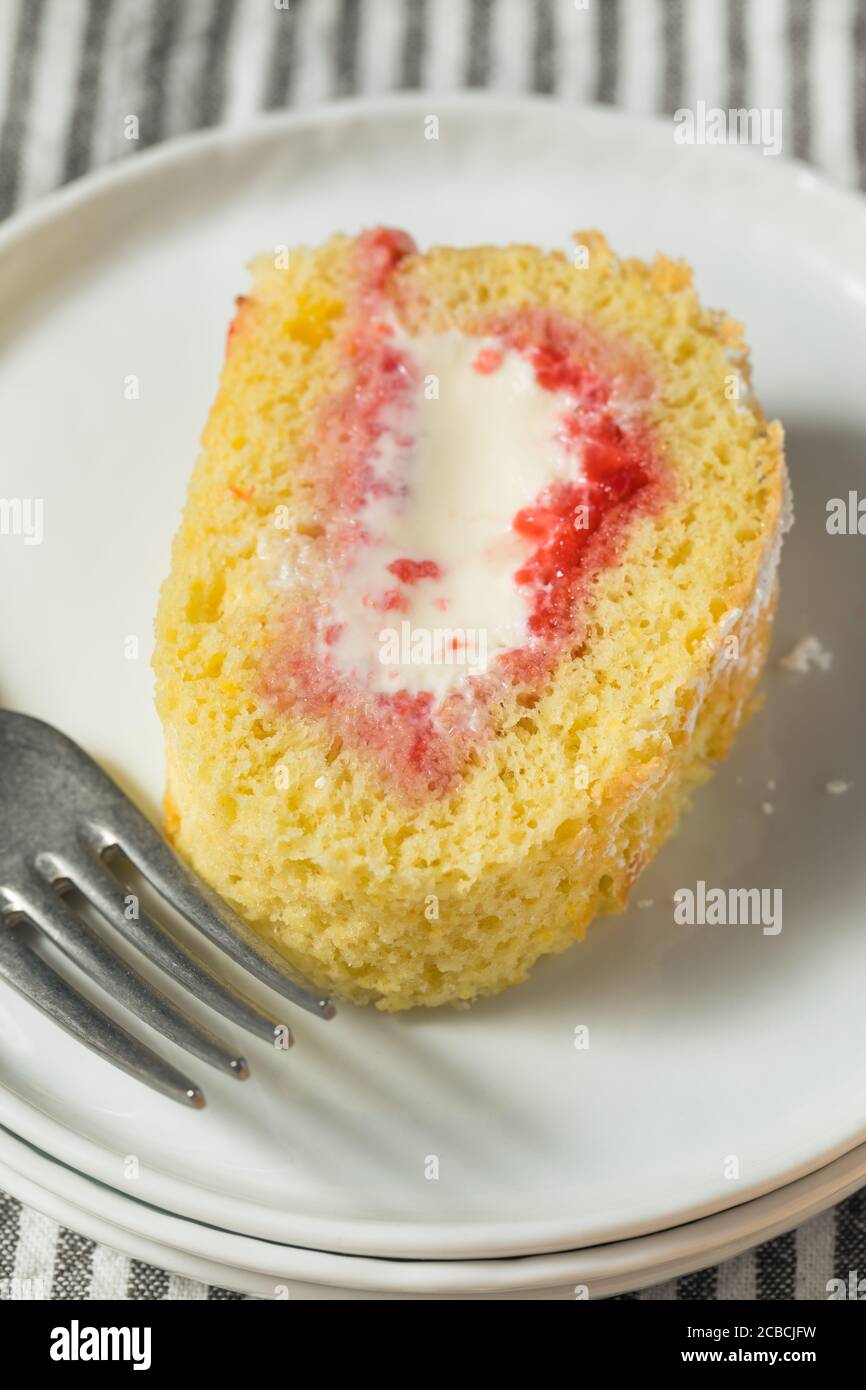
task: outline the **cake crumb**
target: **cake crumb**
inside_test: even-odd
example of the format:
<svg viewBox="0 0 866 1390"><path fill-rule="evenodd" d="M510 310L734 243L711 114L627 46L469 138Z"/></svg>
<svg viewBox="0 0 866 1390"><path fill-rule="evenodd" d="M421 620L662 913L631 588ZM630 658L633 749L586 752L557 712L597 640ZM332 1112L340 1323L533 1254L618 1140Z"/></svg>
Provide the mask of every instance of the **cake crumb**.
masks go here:
<svg viewBox="0 0 866 1390"><path fill-rule="evenodd" d="M636 905L638 909L646 909L654 906L654 899L650 898L644 898L638 900Z"/></svg>
<svg viewBox="0 0 866 1390"><path fill-rule="evenodd" d="M833 657L831 652L824 648L815 636L811 635L802 639L784 656L779 659L779 665L784 669L800 674L808 673L813 667L826 672L831 668Z"/></svg>
<svg viewBox="0 0 866 1390"><path fill-rule="evenodd" d="M762 805L762 812L768 816L774 814L775 808L774 804L766 800Z"/></svg>
<svg viewBox="0 0 866 1390"><path fill-rule="evenodd" d="M825 789L828 794L836 796L845 794L850 788L852 784L840 779L834 779L827 782Z"/></svg>

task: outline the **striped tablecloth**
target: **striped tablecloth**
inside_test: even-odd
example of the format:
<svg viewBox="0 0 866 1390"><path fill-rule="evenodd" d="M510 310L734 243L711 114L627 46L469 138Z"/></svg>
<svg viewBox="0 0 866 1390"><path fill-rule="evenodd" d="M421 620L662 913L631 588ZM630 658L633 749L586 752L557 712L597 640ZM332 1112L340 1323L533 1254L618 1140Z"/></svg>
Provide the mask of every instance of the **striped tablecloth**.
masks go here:
<svg viewBox="0 0 866 1390"><path fill-rule="evenodd" d="M238 124L257 112L397 89L482 87L501 92L539 91L573 102L604 102L638 113L672 112L704 100L708 106L782 108L786 154L813 161L831 180L866 189L866 0L0 0L0 217L100 165L124 158L173 135L220 123ZM0 1299L35 1289L52 1299L195 1299L240 1297L137 1262L77 1235L0 1193ZM660 1299L823 1299L830 1279L866 1271L866 1189L804 1226L730 1262L628 1297ZM139 117L139 140L128 141L123 124L129 114Z"/></svg>

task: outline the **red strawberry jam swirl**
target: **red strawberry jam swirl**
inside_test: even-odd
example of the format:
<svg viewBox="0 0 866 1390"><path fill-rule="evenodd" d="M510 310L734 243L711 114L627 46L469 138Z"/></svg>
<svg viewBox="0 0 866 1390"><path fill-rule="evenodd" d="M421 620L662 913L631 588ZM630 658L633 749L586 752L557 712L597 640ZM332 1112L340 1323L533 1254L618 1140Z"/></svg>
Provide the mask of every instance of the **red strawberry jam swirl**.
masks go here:
<svg viewBox="0 0 866 1390"><path fill-rule="evenodd" d="M662 490L657 451L644 415L652 384L634 354L593 329L542 307L498 312L472 324L472 332L485 340L471 366L483 376L500 371L506 353L518 353L530 364L535 385L563 399L560 440L575 460L573 480L557 478L512 518L512 533L522 541L524 557L512 581L526 595L526 644L500 653L485 674L465 676L438 701L431 690L377 690L332 659L342 628L331 620L328 592L292 602L263 666L263 691L278 709L325 721L334 738L372 757L381 774L411 797L454 792L475 748L491 736L493 705L511 694L539 689L566 651L581 644L581 603L600 570L616 563L634 516L658 507ZM396 332L397 312L388 284L395 267L415 247L404 233L378 228L359 237L356 249L357 288L341 346L349 382L326 407L314 432L315 460L324 498L322 535L314 541L323 574L338 582L369 540L361 512L382 495L399 501L409 488L405 480L383 477L370 462L384 434L397 428L401 407L421 388L418 367ZM398 554L386 568L394 584L369 600L383 613L407 613L414 588L443 577L436 556Z"/></svg>
<svg viewBox="0 0 866 1390"><path fill-rule="evenodd" d="M531 669L541 655L540 675L547 676L551 663L577 635L576 606L579 591L604 565L616 563L616 551L635 512L657 506L660 490L657 465L649 428L641 419L629 417L617 422L614 396L619 380L612 372L616 357L594 332L548 311L532 311L496 321L493 327L505 344L524 353L532 364L537 384L547 391L568 393L579 405L563 414L563 428L581 457L580 478L573 482L553 482L531 505L515 514L512 529L537 545L514 579L531 594L532 609L528 626L542 646L523 649L506 658L513 672ZM652 386L631 363L631 386L639 398L648 394ZM594 360L615 357L605 374Z"/></svg>

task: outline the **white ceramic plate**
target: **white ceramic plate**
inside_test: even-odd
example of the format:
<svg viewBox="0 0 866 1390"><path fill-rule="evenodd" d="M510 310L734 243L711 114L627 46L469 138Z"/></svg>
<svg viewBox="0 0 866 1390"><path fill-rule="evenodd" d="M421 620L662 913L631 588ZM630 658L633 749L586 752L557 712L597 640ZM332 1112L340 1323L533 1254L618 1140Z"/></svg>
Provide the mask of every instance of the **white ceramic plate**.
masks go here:
<svg viewBox="0 0 866 1390"><path fill-rule="evenodd" d="M233 294L246 288L242 262L255 250L384 221L412 228L420 242L525 239L566 247L572 229L599 224L623 253L682 253L694 264L701 295L746 320L763 404L785 420L799 522L785 548L779 648L813 632L836 654L832 674L768 674L766 707L636 893L656 906L595 927L585 944L537 969L530 984L469 1010L389 1018L346 1008L332 1025L298 1018L299 1047L283 1056L251 1043L254 1079L242 1086L195 1068L211 1102L205 1114L186 1112L133 1083L66 1039L7 990L0 994L0 1039L5 1077L0 1122L79 1170L122 1189L125 1155L138 1159L140 1196L166 1210L248 1234L324 1250L421 1257L501 1255L569 1249L666 1228L742 1202L816 1169L866 1139L861 997L866 971L864 816L864 538L826 535L825 500L866 486L866 214L860 201L828 189L803 168L732 148L676 147L669 125L537 102L425 97L342 107L179 143L68 191L0 233L0 388L4 431L1 496L44 499L44 544L1 536L0 700L57 723L123 778L151 811L162 793L162 754L147 662L154 605L205 412L214 390ZM754 928L676 927L670 894L701 879L712 885L783 889L784 929L775 937ZM846 796L828 797L824 784L839 777L854 784ZM439 141L424 139L424 116L439 114ZM576 1026L589 1026L590 1049L574 1050ZM436 1155L439 1179L424 1177Z"/></svg>
<svg viewBox="0 0 866 1390"><path fill-rule="evenodd" d="M170 1270L263 1297L340 1298L510 1298L573 1299L583 1286L592 1300L654 1284L727 1259L810 1218L855 1190L866 1178L866 1145L861 1146L814 1173L753 1201L667 1231L584 1250L508 1259L448 1261L405 1261L341 1255L286 1246L195 1223L153 1208L63 1167L0 1128L0 1186L67 1225L134 1256Z"/></svg>

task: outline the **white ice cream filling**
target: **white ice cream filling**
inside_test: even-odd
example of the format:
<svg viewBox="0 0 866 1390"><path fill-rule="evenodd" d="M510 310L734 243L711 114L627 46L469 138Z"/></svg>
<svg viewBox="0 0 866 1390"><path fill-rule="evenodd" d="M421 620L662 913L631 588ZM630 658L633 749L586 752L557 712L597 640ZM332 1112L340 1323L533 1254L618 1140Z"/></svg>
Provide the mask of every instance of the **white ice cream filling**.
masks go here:
<svg viewBox="0 0 866 1390"><path fill-rule="evenodd" d="M565 391L552 392L538 385L530 360L495 340L450 332L393 340L412 366L413 385L379 417L381 432L368 461L375 479L355 520L361 537L336 575L329 611L319 635L320 655L374 692L431 692L436 702L471 677L485 672L500 654L529 643L532 593L514 577L534 546L511 529L516 513L532 504L551 483L579 480L580 453L566 436L562 418L577 402ZM402 560L435 565L436 574L404 582L387 567ZM482 348L497 354L498 366L486 373L473 366Z"/></svg>

